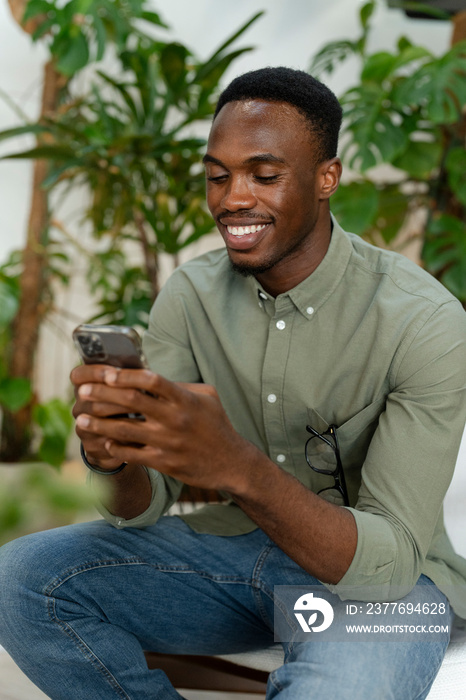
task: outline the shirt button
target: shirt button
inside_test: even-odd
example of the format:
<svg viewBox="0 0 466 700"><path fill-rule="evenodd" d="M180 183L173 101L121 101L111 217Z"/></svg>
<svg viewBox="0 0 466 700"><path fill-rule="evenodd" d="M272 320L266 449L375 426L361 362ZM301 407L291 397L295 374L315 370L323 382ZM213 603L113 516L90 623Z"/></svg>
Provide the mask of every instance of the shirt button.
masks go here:
<svg viewBox="0 0 466 700"><path fill-rule="evenodd" d="M271 403L275 403L277 400L277 396L274 394L269 394L267 398L268 402Z"/></svg>
<svg viewBox="0 0 466 700"><path fill-rule="evenodd" d="M312 315L314 312L314 308L312 306L308 306L306 310L307 314Z"/></svg>
<svg viewBox="0 0 466 700"><path fill-rule="evenodd" d="M276 456L278 457L276 458L278 463L284 463L286 460L286 456L284 454L280 454Z"/></svg>
<svg viewBox="0 0 466 700"><path fill-rule="evenodd" d="M276 324L277 329L281 330L285 329L286 325L285 321L281 320L279 320Z"/></svg>
<svg viewBox="0 0 466 700"><path fill-rule="evenodd" d="M261 299L266 300L268 299L267 295L262 292L259 292L259 295Z"/></svg>

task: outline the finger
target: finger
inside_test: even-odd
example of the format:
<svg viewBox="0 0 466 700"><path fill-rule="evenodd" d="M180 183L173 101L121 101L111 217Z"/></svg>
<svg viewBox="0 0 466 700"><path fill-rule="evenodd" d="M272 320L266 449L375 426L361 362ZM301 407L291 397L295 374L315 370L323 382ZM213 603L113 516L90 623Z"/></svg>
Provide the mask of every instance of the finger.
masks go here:
<svg viewBox="0 0 466 700"><path fill-rule="evenodd" d="M157 447L145 445L130 445L124 444L111 440L107 440L105 444L106 449L113 459L123 462L143 464L147 467L152 468L156 466L161 472L160 456L161 452Z"/></svg>
<svg viewBox="0 0 466 700"><path fill-rule="evenodd" d="M171 402L177 402L186 398L187 392L182 386L148 370L132 370L116 368L106 369L104 376L104 381L107 385L122 388L128 387L135 388Z"/></svg>
<svg viewBox="0 0 466 700"><path fill-rule="evenodd" d="M154 439L154 433L156 433L156 427L153 423L149 426L144 422L136 420L101 418L94 417L87 414L81 414L76 420L77 431L81 431L85 433L94 434L119 442L127 444L127 443L148 444Z"/></svg>
<svg viewBox="0 0 466 700"><path fill-rule="evenodd" d="M212 396L218 396L216 389L212 385L201 383L186 383L178 382L177 385L190 392L197 394Z"/></svg>
<svg viewBox="0 0 466 700"><path fill-rule="evenodd" d="M74 368L70 374L70 380L76 387L84 383L93 382L104 382L105 373L112 367L109 365L84 365L84 364Z"/></svg>
<svg viewBox="0 0 466 700"><path fill-rule="evenodd" d="M79 397L72 409L72 414L75 419L81 414L84 413L100 417L114 416L114 415L127 412L125 407L120 404L107 402L89 401L82 401Z"/></svg>
<svg viewBox="0 0 466 700"><path fill-rule="evenodd" d="M138 389L132 388L123 389L100 384L92 383L94 384L84 384L79 387L78 394L82 406L91 408L80 412L88 413L93 415L110 416L123 413L139 413L148 411L151 415L157 413L155 402L160 403L157 399L150 395L143 393ZM100 407L95 410L94 406ZM76 418L79 412L76 411Z"/></svg>

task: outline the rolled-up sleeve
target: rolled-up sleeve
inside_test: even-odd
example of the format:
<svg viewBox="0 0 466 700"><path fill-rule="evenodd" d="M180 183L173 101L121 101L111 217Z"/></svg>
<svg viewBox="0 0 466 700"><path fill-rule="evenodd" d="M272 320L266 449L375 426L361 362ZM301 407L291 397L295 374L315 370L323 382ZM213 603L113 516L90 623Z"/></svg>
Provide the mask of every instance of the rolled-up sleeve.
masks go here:
<svg viewBox="0 0 466 700"><path fill-rule="evenodd" d="M351 565L338 584L328 587L343 598L365 599L373 598L375 588L380 599L389 600L399 598L413 588L422 570L442 509L442 503L452 477L465 424L466 410L466 314L457 301L451 301L437 308L404 343L395 357L392 368L392 390L388 395L385 410L381 415L362 468L359 495L355 508L350 508L356 521L358 536L357 548Z"/></svg>
<svg viewBox="0 0 466 700"><path fill-rule="evenodd" d="M144 512L131 519L125 519L117 515L112 514L103 504L99 490L96 486L90 473L88 481L95 495L95 507L105 520L115 527L120 529L128 527L143 528L156 523L159 518L163 515L178 498L182 487L182 483L172 478L167 477L152 469L146 469L149 477L152 492L150 505Z"/></svg>

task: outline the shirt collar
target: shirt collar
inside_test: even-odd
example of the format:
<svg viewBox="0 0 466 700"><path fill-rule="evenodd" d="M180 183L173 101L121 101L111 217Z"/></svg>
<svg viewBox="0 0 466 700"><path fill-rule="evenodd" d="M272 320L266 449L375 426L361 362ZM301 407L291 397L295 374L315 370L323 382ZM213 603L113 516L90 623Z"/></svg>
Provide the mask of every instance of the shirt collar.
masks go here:
<svg viewBox="0 0 466 700"><path fill-rule="evenodd" d="M295 287L274 299L266 292L254 277L249 278L255 296L264 301L268 299L275 301L288 296L304 317L310 320L331 295L339 284L344 274L352 252L352 246L348 236L332 216L333 228L329 247L323 259L317 268L305 279Z"/></svg>

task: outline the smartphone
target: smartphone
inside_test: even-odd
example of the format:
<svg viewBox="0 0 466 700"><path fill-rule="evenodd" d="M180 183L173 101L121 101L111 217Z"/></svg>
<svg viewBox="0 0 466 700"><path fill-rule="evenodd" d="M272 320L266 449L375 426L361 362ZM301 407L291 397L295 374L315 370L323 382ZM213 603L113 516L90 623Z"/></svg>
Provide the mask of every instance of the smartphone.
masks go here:
<svg viewBox="0 0 466 700"><path fill-rule="evenodd" d="M133 328L125 326L107 325L81 324L73 332L73 339L82 359L85 364L106 364L122 368L140 369L149 367L142 351L141 340L138 334Z"/></svg>
<svg viewBox="0 0 466 700"><path fill-rule="evenodd" d="M125 326L107 325L81 324L74 330L72 336L81 358L85 364L106 364L122 368L136 369L147 368L148 364L142 351L141 340L138 334L133 328ZM109 416L115 419L125 418L134 420L145 421L145 417L138 413L122 413Z"/></svg>

